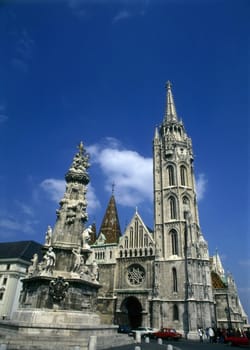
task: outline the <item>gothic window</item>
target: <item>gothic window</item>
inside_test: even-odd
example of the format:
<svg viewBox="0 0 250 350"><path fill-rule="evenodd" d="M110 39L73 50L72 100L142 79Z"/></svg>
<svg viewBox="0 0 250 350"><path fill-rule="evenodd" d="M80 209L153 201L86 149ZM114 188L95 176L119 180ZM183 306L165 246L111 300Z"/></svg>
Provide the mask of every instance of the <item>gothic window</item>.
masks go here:
<svg viewBox="0 0 250 350"><path fill-rule="evenodd" d="M134 237L135 235L134 240L134 247L138 247L138 222L136 219L135 224L135 234Z"/></svg>
<svg viewBox="0 0 250 350"><path fill-rule="evenodd" d="M173 321L175 321L179 320L179 312L178 307L175 303L173 306Z"/></svg>
<svg viewBox="0 0 250 350"><path fill-rule="evenodd" d="M120 250L120 258L122 258L123 254L122 250L121 252Z"/></svg>
<svg viewBox="0 0 250 350"><path fill-rule="evenodd" d="M174 167L171 165L170 164L167 168L168 178L168 182L169 186L171 186L175 185L174 171Z"/></svg>
<svg viewBox="0 0 250 350"><path fill-rule="evenodd" d="M154 249L150 248L150 253L151 257L153 254L153 250Z"/></svg>
<svg viewBox="0 0 250 350"><path fill-rule="evenodd" d="M128 237L125 237L125 248L128 248Z"/></svg>
<svg viewBox="0 0 250 350"><path fill-rule="evenodd" d="M187 171L186 167L182 165L180 168L181 181L181 185L186 186L187 184Z"/></svg>
<svg viewBox="0 0 250 350"><path fill-rule="evenodd" d="M173 287L173 292L178 292L177 279L177 275L176 268L173 268L172 271Z"/></svg>
<svg viewBox="0 0 250 350"><path fill-rule="evenodd" d="M174 197L170 197L169 199L170 213L170 219L175 219L177 218L176 205L176 201Z"/></svg>
<svg viewBox="0 0 250 350"><path fill-rule="evenodd" d="M177 232L175 230L171 230L170 233L171 237L172 253L174 255L178 255L178 239Z"/></svg>
<svg viewBox="0 0 250 350"><path fill-rule="evenodd" d="M142 247L143 245L143 228L141 224L139 227L139 247Z"/></svg>
<svg viewBox="0 0 250 350"><path fill-rule="evenodd" d="M134 247L133 246L133 229L131 226L130 231L130 248Z"/></svg>
<svg viewBox="0 0 250 350"><path fill-rule="evenodd" d="M145 271L142 266L141 266L137 264L132 264L134 265L129 266L128 270L127 275L128 280L131 285L140 285L145 279Z"/></svg>
<svg viewBox="0 0 250 350"><path fill-rule="evenodd" d="M148 245L148 237L146 233L144 236L144 246L147 247Z"/></svg>

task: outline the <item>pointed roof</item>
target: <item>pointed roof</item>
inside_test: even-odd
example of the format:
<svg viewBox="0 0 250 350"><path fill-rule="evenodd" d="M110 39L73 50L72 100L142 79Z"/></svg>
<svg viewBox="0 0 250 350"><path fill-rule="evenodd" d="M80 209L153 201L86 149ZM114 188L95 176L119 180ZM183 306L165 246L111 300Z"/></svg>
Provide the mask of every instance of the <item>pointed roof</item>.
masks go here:
<svg viewBox="0 0 250 350"><path fill-rule="evenodd" d="M31 240L29 241L5 242L1 243L0 244L0 257L3 259L21 259L30 262L31 259L36 252L39 256L40 259L43 255L41 250L43 246L39 243Z"/></svg>
<svg viewBox="0 0 250 350"><path fill-rule="evenodd" d="M118 243L119 239L121 236L121 232L118 214L115 198L112 189L112 194L107 207L102 223L100 228L99 235L101 234L101 233L105 235L106 239L106 243Z"/></svg>
<svg viewBox="0 0 250 350"><path fill-rule="evenodd" d="M175 105L171 88L172 86L172 85L169 80L166 84L166 89L167 93L166 100L165 120L169 121L167 122L173 121L177 121L178 119L176 111Z"/></svg>
<svg viewBox="0 0 250 350"><path fill-rule="evenodd" d="M145 224L140 215L137 208L136 207L135 213L126 229L124 234L120 240L119 244L119 248L122 249L143 249L147 248L152 249L152 255L154 254L155 244L154 239L149 229ZM141 255L145 255L145 250L143 250ZM131 237L131 232L133 232L133 234Z"/></svg>

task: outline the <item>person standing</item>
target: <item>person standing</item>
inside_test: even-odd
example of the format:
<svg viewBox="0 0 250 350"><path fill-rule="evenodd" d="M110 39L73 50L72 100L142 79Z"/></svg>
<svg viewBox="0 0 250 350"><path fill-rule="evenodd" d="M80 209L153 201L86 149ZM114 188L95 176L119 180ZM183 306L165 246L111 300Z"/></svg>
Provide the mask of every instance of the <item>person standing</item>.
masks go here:
<svg viewBox="0 0 250 350"><path fill-rule="evenodd" d="M198 331L199 338L201 343L203 343L203 335L204 333L202 328L199 328Z"/></svg>
<svg viewBox="0 0 250 350"><path fill-rule="evenodd" d="M213 328L211 327L209 327L208 332L209 338L209 342L212 343L213 343L215 334Z"/></svg>

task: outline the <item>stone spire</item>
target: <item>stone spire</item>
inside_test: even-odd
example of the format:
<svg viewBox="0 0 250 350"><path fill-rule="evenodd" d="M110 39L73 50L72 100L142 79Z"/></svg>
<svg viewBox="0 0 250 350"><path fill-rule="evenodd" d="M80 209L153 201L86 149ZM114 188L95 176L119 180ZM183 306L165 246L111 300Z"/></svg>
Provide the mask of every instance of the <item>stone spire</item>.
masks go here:
<svg viewBox="0 0 250 350"><path fill-rule="evenodd" d="M165 118L163 118L169 122L173 121L177 121L178 119L176 111L175 105L171 88L172 86L172 85L169 80L166 84L166 88L167 94L166 99L166 103Z"/></svg>
<svg viewBox="0 0 250 350"><path fill-rule="evenodd" d="M89 182L89 176L87 172L89 165L89 158L85 150L82 141L78 147L79 150L74 157L72 164L65 176L66 184L66 191L60 203L60 207L57 211L57 219L52 237L52 244L60 244L76 246L81 245L81 234L83 231L85 222L87 221L88 217L86 210L87 204L86 195L87 189L87 185Z"/></svg>
<svg viewBox="0 0 250 350"><path fill-rule="evenodd" d="M114 185L112 185L112 194L107 207L102 223L100 228L99 235L102 233L106 238L106 243L118 243L119 239L121 236L121 232L118 214L116 203L114 195Z"/></svg>

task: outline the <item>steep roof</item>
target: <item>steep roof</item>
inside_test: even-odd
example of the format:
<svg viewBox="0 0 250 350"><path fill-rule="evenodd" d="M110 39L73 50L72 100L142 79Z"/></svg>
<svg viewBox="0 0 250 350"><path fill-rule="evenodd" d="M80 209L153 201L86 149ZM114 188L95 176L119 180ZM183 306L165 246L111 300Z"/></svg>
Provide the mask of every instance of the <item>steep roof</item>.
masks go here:
<svg viewBox="0 0 250 350"><path fill-rule="evenodd" d="M34 241L19 241L15 242L8 242L0 243L0 259L20 259L28 261L30 261L34 254L37 253L42 256L41 251L42 246L41 244Z"/></svg>
<svg viewBox="0 0 250 350"><path fill-rule="evenodd" d="M112 194L107 207L101 226L99 232L99 236L102 232L106 238L106 243L118 243L119 239L121 236L121 232L118 214L114 194Z"/></svg>

